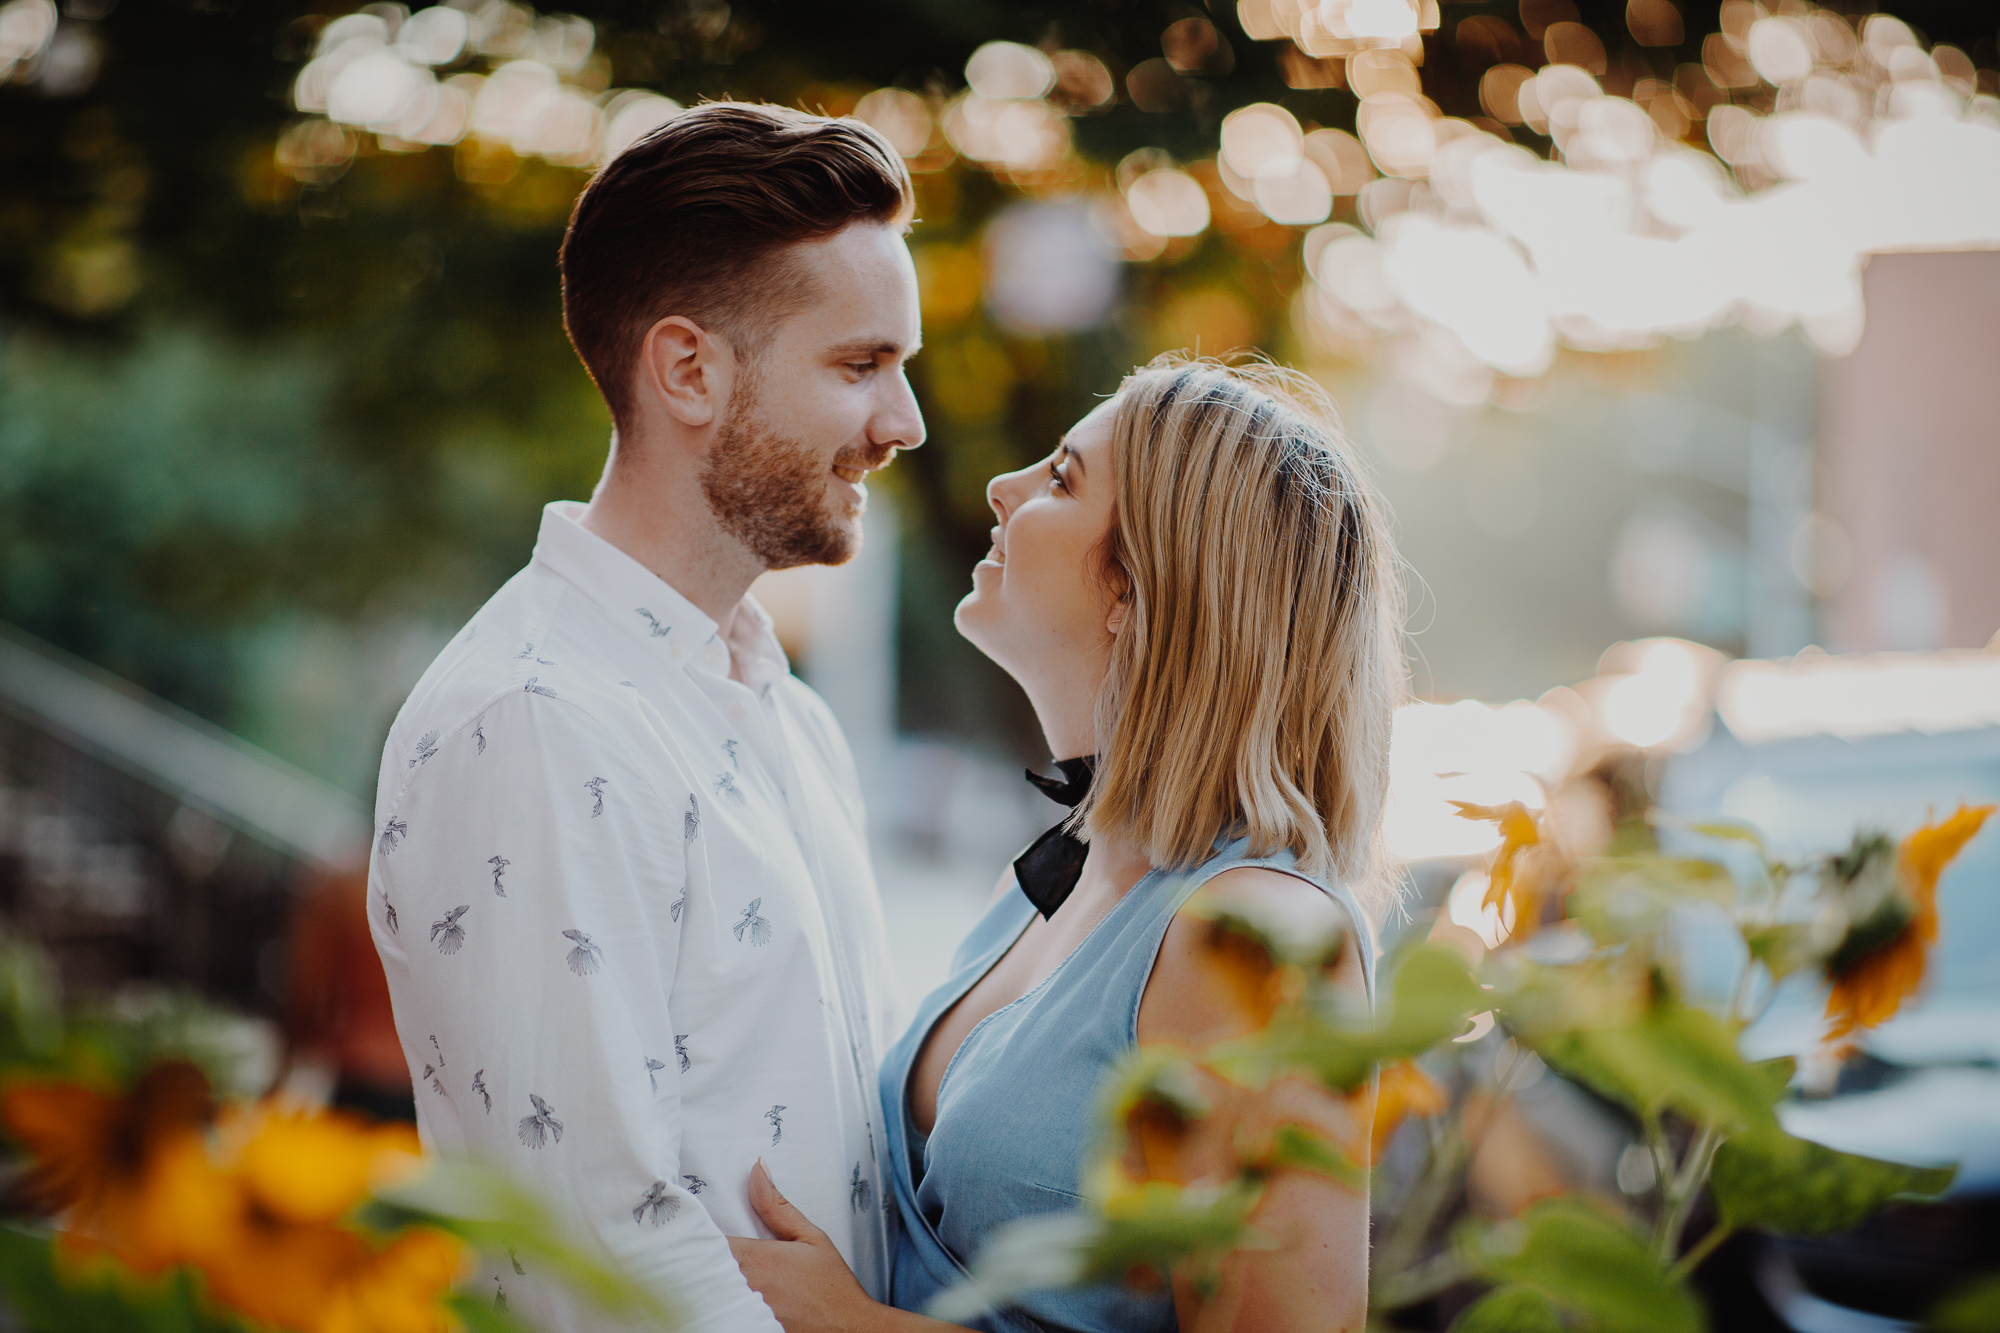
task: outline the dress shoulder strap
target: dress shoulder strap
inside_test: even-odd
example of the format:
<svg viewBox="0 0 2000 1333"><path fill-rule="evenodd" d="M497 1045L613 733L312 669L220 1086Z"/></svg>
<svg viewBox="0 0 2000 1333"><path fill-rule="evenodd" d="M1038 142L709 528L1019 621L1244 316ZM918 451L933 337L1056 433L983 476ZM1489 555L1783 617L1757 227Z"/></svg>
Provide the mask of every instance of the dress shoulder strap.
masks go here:
<svg viewBox="0 0 2000 1333"><path fill-rule="evenodd" d="M1259 868L1277 871L1305 881L1324 893L1342 908L1355 934L1368 997L1372 1006L1375 994L1375 946L1371 923L1346 885L1308 873L1297 865L1294 853L1285 847L1268 856L1251 856L1247 837L1220 844L1214 857L1177 876L1169 897L1168 914L1176 912L1207 882L1225 871L1241 868Z"/></svg>

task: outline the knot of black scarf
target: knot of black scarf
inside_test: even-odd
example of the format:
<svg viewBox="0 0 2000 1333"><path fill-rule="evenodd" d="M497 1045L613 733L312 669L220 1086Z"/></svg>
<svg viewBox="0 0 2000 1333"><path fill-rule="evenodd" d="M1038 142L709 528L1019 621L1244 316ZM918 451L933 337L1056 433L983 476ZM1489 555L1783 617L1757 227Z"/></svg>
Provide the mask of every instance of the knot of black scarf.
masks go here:
<svg viewBox="0 0 2000 1333"><path fill-rule="evenodd" d="M1087 845L1068 831L1062 821L1036 839L1013 863L1017 883L1044 919L1050 918L1073 891L1087 855ZM1095 769L1095 755L1057 761L1061 779L1053 779L1029 770L1025 778L1050 799L1074 809L1090 791Z"/></svg>

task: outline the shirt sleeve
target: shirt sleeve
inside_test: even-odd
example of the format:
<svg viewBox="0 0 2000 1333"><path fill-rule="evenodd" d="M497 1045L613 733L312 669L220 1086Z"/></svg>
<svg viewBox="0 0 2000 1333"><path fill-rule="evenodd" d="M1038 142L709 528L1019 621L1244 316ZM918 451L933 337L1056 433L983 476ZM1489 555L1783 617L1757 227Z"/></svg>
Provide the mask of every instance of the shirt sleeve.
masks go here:
<svg viewBox="0 0 2000 1333"><path fill-rule="evenodd" d="M382 803L368 905L424 1123L440 1151L465 1153L501 1167L593 1234L626 1270L668 1298L688 1317L687 1330L780 1332L768 1308L743 1278L722 1234L679 1171L683 1111L671 1000L687 862L679 815L687 794L656 792L607 727L569 700L520 691L504 696L452 735L421 746L395 797ZM598 1327L588 1310L524 1280L522 1310L561 1330Z"/></svg>

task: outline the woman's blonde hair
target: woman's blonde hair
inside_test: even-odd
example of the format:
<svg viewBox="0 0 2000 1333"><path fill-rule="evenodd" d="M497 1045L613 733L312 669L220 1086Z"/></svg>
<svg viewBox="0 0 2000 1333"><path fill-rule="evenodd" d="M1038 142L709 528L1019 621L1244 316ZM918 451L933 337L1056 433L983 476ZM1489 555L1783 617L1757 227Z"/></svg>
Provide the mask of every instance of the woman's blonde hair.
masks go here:
<svg viewBox="0 0 2000 1333"><path fill-rule="evenodd" d="M1333 404L1313 380L1265 361L1233 365L1169 355L1133 373L1120 387L1111 428L1116 510L1106 549L1106 570L1126 609L1097 708L1099 771L1077 819L1087 829L1129 836L1158 867L1189 866L1208 858L1219 835L1248 836L1254 855L1289 847L1307 872L1340 877L1378 915L1389 897L1377 832L1387 787L1392 714L1403 693L1400 586L1384 506L1337 426Z"/></svg>

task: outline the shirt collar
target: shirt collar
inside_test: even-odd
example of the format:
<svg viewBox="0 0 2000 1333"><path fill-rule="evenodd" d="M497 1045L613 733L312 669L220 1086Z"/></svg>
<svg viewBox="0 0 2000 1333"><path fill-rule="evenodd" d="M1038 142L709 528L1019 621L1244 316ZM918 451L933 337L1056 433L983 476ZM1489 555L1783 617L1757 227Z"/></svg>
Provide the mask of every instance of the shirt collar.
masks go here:
<svg viewBox="0 0 2000 1333"><path fill-rule="evenodd" d="M574 500L546 504L532 558L597 603L610 618L673 663L720 677L728 676L732 650L743 661L743 677L760 693L774 680L789 673L789 664L773 630L770 616L747 593L725 634L717 623L671 586L620 549L581 525L587 506Z"/></svg>

